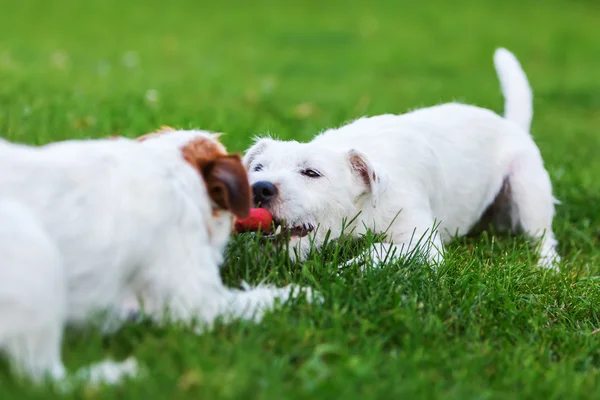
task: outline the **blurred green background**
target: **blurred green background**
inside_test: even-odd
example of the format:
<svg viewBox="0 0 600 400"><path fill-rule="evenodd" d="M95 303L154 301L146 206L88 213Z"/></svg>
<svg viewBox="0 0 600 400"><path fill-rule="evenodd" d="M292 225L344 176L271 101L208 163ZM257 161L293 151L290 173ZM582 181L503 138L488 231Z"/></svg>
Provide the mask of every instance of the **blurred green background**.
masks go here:
<svg viewBox="0 0 600 400"><path fill-rule="evenodd" d="M532 132L541 150L562 205L557 208L556 232L566 261L576 273L544 282L548 301L555 300L565 307L560 332L546 338L567 365L539 355L534 339L524 337L522 323L546 306L538 304L522 317L498 328L514 339L514 347L473 344L457 330L448 338L442 325L437 335L420 337L416 326L404 325L420 362L407 360L404 367L382 342L392 333L389 326L372 325L356 339L358 350L349 350L343 360L365 366L372 373L355 377L345 366L330 373L339 376L339 386L322 387L317 372L297 375L303 364L285 361L292 336L312 349L323 339L321 322L308 307L299 316L293 310L281 318L289 328L279 330L276 318L263 327L247 328L240 335L234 330L200 339L178 331L143 340L144 333L119 337L129 350L139 348L154 370L169 371L169 366L205 362L212 366L192 380L193 396L277 398L334 398L338 395L387 398L393 393L411 398L510 398L512 392L521 394L513 398L595 398L598 394L598 345L579 333L597 324L596 305L584 299L592 286L578 292L577 273L598 271L600 223L600 2L596 0L328 1L159 1L155 0L57 1L1 0L0 5L0 136L34 145L68 138L98 138L113 135L138 136L165 124L181 128L199 128L225 132L224 141L232 151L244 151L254 135L269 132L283 138L305 140L322 130L366 114L395 113L454 100L480 105L502 113L503 101L492 62L493 51L504 46L517 55L532 84L535 102ZM86 343L74 337L65 345L68 365L87 363L103 351L99 337ZM171 392L173 371L151 385L129 388L125 398L180 398ZM393 310L412 310L412 303L369 303L374 307L356 321ZM47 395L10 384L7 398ZM532 280L507 296L522 300L538 280ZM333 273L328 287L343 299L345 286ZM85 396L113 398L121 391L91 392ZM479 282L492 288L506 277L490 282L483 271ZM385 390L364 393L363 389L379 381ZM160 336L171 337L172 344L161 353ZM447 288L458 297L472 285ZM289 329L296 319L307 331ZM472 276L462 271L453 283ZM350 284L346 295L360 295ZM342 336L349 328L340 328L338 338L347 345ZM185 358L198 350L198 360ZM12 381L3 372L0 383ZM582 359L569 365L568 356ZM415 288L427 285L416 278ZM498 316L489 310L491 324ZM436 348L431 338L441 339ZM566 338L579 344L570 347Z"/></svg>

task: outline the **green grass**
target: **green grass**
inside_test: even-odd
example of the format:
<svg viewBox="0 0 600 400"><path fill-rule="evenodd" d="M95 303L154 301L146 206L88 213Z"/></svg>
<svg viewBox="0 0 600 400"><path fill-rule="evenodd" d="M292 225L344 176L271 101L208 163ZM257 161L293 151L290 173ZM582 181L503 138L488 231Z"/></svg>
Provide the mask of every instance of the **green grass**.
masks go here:
<svg viewBox="0 0 600 400"><path fill-rule="evenodd" d="M236 237L222 274L228 285L265 281L281 285L293 282L314 287L324 295L325 304L311 306L301 301L268 314L261 325L242 323L217 326L213 332L197 337L184 327L126 326L114 336L103 338L96 331L68 332L63 355L70 371L108 355L121 358L133 353L149 370L149 377L117 388L79 389L72 397L161 399L198 398L324 399L359 398L406 399L555 399L600 398L600 336L591 333L600 326L600 179L600 28L600 3L594 0L412 1L222 1L218 2L176 1L1 1L0 8L0 134L10 139L35 144L64 139L144 134L163 124L184 128L195 127L227 132L223 140L232 151L244 151L254 134L272 132L283 138L307 139L319 131L365 114L395 113L457 99L501 112L503 101L492 64L493 49L502 45L516 53L528 74L536 95L533 133L548 167L560 201L554 226L565 265L558 276L538 269L524 238L490 235L460 240L449 246L447 263L436 273L414 261L363 273L354 268L337 275L336 259L352 256L353 246L342 244L293 266L275 249L268 254L247 236ZM6 363L0 365L0 399L55 398L48 388L37 389L12 379Z"/></svg>

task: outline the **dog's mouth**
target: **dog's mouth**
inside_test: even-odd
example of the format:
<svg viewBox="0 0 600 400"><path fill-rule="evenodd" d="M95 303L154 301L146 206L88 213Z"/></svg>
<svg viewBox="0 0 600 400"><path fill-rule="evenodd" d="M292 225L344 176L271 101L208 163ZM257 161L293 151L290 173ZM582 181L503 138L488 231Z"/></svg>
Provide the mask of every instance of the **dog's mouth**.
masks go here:
<svg viewBox="0 0 600 400"><path fill-rule="evenodd" d="M301 238L306 236L310 233L314 231L315 228L313 224L309 223L305 223L298 225L290 227L283 220L279 219L274 219L273 223L275 228L274 232L271 236L275 238L284 236L292 238L295 237Z"/></svg>

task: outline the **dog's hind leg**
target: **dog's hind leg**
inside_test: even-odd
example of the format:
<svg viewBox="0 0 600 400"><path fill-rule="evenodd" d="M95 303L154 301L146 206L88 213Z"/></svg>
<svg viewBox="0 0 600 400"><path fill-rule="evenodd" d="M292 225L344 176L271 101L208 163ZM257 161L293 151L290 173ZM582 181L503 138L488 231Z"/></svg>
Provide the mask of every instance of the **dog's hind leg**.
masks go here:
<svg viewBox="0 0 600 400"><path fill-rule="evenodd" d="M16 201L1 200L0 208L0 345L8 357L13 368L20 374L39 382L46 378L59 379L64 378L65 372L60 355L62 336L66 313L66 292L63 266L59 251L29 209Z"/></svg>
<svg viewBox="0 0 600 400"><path fill-rule="evenodd" d="M556 201L553 196L550 178L544 167L539 152L536 148L516 155L511 164L508 179L512 204L511 211L511 218L514 230L521 230L536 243L540 256L538 265L545 268L555 268L561 259L556 252L557 243L552 230L552 222L555 210L554 205Z"/></svg>
<svg viewBox="0 0 600 400"><path fill-rule="evenodd" d="M69 379L61 359L61 348L63 331L67 318L67 294L65 273L61 255L54 243L27 207L17 202L0 199L0 348L8 357L11 367L19 375L30 379L37 383L43 383L46 379L58 385L58 389L67 390L72 389L72 383L117 383L124 376L131 376L137 372L137 365L134 360L118 363L107 361L80 370L74 380Z"/></svg>
<svg viewBox="0 0 600 400"><path fill-rule="evenodd" d="M47 326L41 326L37 329L33 330L28 329L16 333L10 337L4 338L3 347L10 360L13 367L18 375L27 376L37 382L41 382L45 379L57 381L62 379L66 376L66 372L61 360L61 348L63 325L58 323ZM35 315L29 315L25 318L35 318Z"/></svg>

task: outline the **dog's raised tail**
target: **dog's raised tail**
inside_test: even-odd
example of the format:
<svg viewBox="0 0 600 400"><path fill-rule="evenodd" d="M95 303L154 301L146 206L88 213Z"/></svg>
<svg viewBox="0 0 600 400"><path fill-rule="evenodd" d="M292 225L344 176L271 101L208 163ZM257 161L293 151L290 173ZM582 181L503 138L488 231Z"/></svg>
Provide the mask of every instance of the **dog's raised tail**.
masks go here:
<svg viewBox="0 0 600 400"><path fill-rule="evenodd" d="M509 51L503 48L498 48L494 54L494 63L500 82L502 92L505 98L504 118L516 123L529 133L533 114L533 98L532 91L525 73L516 57Z"/></svg>

